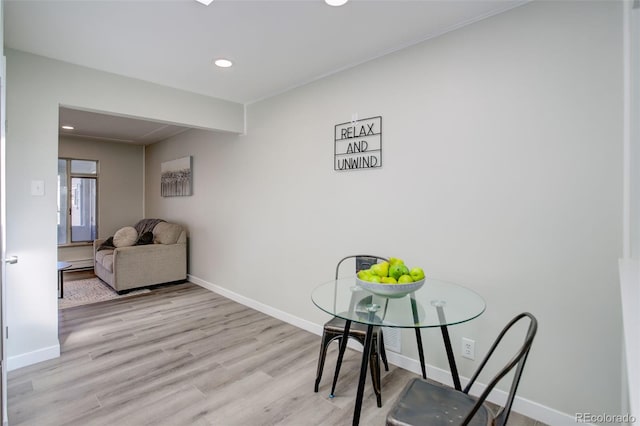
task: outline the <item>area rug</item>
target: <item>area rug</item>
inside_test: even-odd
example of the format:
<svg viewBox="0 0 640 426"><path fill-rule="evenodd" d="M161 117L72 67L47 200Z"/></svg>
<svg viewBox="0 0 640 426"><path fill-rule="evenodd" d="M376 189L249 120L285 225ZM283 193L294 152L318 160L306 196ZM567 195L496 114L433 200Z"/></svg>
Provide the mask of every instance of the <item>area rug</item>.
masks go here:
<svg viewBox="0 0 640 426"><path fill-rule="evenodd" d="M76 306L95 303L110 300L129 297L150 292L152 290L145 288L136 290L120 295L107 285L97 278L90 278L88 279L72 280L64 282L64 298L58 299L59 305L59 309L63 309Z"/></svg>

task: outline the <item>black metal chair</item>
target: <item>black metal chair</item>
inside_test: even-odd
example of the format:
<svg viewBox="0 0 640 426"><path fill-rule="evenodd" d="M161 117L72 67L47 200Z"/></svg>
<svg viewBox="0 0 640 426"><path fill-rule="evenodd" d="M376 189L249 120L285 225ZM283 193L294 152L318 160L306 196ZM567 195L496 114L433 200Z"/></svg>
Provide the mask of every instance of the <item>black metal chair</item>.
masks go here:
<svg viewBox="0 0 640 426"><path fill-rule="evenodd" d="M441 384L416 378L410 381L403 390L388 414L386 421L387 426L432 425L489 425L502 426L506 425L525 363L537 330L537 320L532 314L524 312L513 318L501 332L464 390L459 391ZM524 342L513 357L493 378L479 397L469 395L470 390L478 376L507 332L515 324L525 318L529 318L529 324ZM495 414L491 410L485 403L486 398L500 380L515 367L516 369L505 406Z"/></svg>
<svg viewBox="0 0 640 426"><path fill-rule="evenodd" d="M334 316L331 320L324 324L316 377L314 391L318 392L323 370L328 346L332 341L336 340L340 343L343 336L346 324L345 320ZM374 391L376 394L378 407L381 407L381 391L380 378L379 355L382 359L385 367L385 371L388 371L388 364L384 347L384 343L382 331L379 327L375 327L372 339L372 348L369 361ZM338 279L341 265L346 260L356 258L356 273L361 269L367 269L373 263L378 263L378 261L387 261L387 259L379 256L371 255L350 255L340 260L337 264L335 278ZM367 326L360 323L352 322L347 335L357 341L364 346L366 336ZM333 395L337 379L337 374L333 382L331 396ZM339 356L337 370L335 371L339 371L341 360Z"/></svg>

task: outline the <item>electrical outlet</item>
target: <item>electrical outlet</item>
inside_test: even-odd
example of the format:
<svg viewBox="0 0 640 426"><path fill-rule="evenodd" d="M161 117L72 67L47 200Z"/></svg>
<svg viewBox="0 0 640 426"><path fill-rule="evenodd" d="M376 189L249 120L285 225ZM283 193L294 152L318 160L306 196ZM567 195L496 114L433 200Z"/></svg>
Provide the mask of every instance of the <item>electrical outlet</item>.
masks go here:
<svg viewBox="0 0 640 426"><path fill-rule="evenodd" d="M471 360L475 360L475 341L468 338L462 338L462 356Z"/></svg>

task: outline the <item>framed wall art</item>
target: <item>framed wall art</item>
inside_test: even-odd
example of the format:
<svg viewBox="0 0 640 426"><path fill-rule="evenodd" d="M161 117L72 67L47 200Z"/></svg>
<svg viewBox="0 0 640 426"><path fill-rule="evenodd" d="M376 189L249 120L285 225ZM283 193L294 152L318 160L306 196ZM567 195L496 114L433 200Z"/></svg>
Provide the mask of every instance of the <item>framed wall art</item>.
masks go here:
<svg viewBox="0 0 640 426"><path fill-rule="evenodd" d="M187 196L192 195L192 177L191 156L185 157L161 163L161 197Z"/></svg>

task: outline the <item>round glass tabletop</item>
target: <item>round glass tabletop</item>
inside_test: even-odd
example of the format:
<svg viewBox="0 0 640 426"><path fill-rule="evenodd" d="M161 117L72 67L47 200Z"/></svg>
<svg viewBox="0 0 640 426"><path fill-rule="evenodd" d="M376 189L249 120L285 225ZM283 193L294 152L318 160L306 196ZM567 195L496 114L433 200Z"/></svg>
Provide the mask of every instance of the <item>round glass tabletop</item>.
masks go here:
<svg viewBox="0 0 640 426"><path fill-rule="evenodd" d="M416 291L399 298L389 298L374 294L357 285L356 278L354 276L329 281L318 286L312 291L312 301L320 309L334 316L361 323L388 327L417 328L437 327L457 324L474 319L483 313L486 307L484 299L473 291L460 285L443 281L427 278L424 285Z"/></svg>

